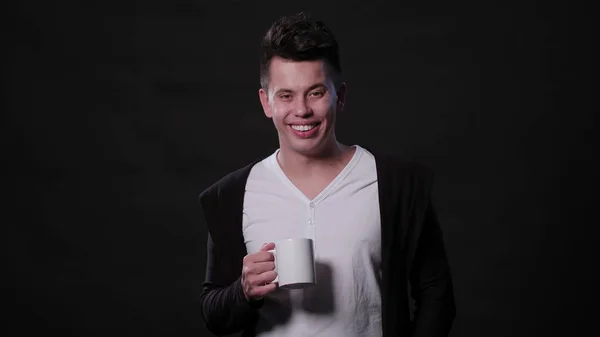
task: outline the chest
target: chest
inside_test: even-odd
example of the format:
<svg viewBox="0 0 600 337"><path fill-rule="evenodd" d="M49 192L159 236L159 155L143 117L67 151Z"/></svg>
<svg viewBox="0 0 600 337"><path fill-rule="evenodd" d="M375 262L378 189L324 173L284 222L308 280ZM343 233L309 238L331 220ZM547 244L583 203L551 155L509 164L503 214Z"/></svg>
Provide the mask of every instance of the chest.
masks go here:
<svg viewBox="0 0 600 337"><path fill-rule="evenodd" d="M333 171L331 172L327 172L324 174L318 175L308 178L304 178L288 177L289 181L291 184L290 188L294 188L304 195L307 199L312 200L318 197L327 187L331 185L336 178L340 171Z"/></svg>
<svg viewBox="0 0 600 337"><path fill-rule="evenodd" d="M362 179L342 184L322 199L313 201L299 198L297 194L283 189L270 190L267 186L254 190L248 190L245 196L243 214L243 234L245 242L254 241L270 242L290 238L311 238L315 245L315 258L319 261L334 261L351 266L357 258L370 260L379 265L381 244L381 226L377 180Z"/></svg>

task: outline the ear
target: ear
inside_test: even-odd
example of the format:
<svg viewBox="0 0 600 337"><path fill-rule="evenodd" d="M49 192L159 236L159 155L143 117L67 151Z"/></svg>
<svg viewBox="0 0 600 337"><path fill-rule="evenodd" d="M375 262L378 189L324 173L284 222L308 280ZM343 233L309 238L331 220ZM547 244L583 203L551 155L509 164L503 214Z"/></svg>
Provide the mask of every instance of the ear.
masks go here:
<svg viewBox="0 0 600 337"><path fill-rule="evenodd" d="M268 118L272 118L272 112L267 91L262 88L259 91L259 97L263 110L265 114Z"/></svg>
<svg viewBox="0 0 600 337"><path fill-rule="evenodd" d="M337 101L336 103L338 112L339 111L343 111L347 94L347 87L345 82L342 82L338 87L336 90Z"/></svg>

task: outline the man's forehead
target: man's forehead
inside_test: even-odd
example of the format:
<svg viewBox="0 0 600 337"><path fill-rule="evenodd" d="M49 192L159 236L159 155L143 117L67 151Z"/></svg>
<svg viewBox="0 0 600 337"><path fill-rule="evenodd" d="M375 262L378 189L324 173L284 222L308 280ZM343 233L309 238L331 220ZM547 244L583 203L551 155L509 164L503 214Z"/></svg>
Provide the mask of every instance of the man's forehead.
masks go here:
<svg viewBox="0 0 600 337"><path fill-rule="evenodd" d="M324 62L319 60L315 61L294 61L278 59L274 59L271 63L269 69L270 76L274 78L289 78L298 79L305 78L324 77L326 76L327 70Z"/></svg>
<svg viewBox="0 0 600 337"><path fill-rule="evenodd" d="M309 85L291 85L287 86L283 85L271 85L271 90L274 92L297 92L295 91L301 92L305 91L312 90L319 88L327 87L327 83L324 81L320 81Z"/></svg>
<svg viewBox="0 0 600 337"><path fill-rule="evenodd" d="M324 69L325 64L325 60L298 60L286 59L278 56L274 56L270 62L270 67L276 66L274 67L281 66L312 66L319 67Z"/></svg>
<svg viewBox="0 0 600 337"><path fill-rule="evenodd" d="M293 90L304 90L319 85L327 85L328 80L326 72L321 61L293 61L287 62L287 63L278 64L276 63L272 65L269 76L270 82L270 87L274 90L286 89Z"/></svg>

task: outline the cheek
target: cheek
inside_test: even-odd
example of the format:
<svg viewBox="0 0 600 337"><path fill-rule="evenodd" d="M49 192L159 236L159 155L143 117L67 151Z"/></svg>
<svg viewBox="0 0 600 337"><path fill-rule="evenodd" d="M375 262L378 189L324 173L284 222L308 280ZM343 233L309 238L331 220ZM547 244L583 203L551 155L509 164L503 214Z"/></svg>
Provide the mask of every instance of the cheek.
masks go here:
<svg viewBox="0 0 600 337"><path fill-rule="evenodd" d="M285 103L277 102L271 105L272 115L273 113L273 118L282 119L286 116L289 109L288 108Z"/></svg>
<svg viewBox="0 0 600 337"><path fill-rule="evenodd" d="M285 115L285 110L280 107L276 106L272 106L272 118L273 122L277 125L281 125L284 122L286 114Z"/></svg>
<svg viewBox="0 0 600 337"><path fill-rule="evenodd" d="M323 118L327 117L331 117L334 114L335 110L335 105L331 105L329 101L327 100L322 100L324 101L317 102L311 107L314 113L318 116Z"/></svg>

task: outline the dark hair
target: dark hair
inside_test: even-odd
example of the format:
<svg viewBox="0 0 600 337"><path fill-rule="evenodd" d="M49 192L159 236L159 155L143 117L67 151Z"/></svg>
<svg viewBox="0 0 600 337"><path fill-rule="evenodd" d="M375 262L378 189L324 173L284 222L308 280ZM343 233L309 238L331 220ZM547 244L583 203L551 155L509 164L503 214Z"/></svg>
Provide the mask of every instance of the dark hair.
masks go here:
<svg viewBox="0 0 600 337"><path fill-rule="evenodd" d="M337 86L338 77L341 73L338 44L332 32L320 21L313 21L308 13L301 12L294 15L281 17L274 22L264 36L261 45L262 53L261 58L260 79L261 87L266 90L268 86L269 78L269 68L272 58L276 56L289 60L296 61L306 61L321 60L325 61L328 71L328 75L332 77Z"/></svg>

